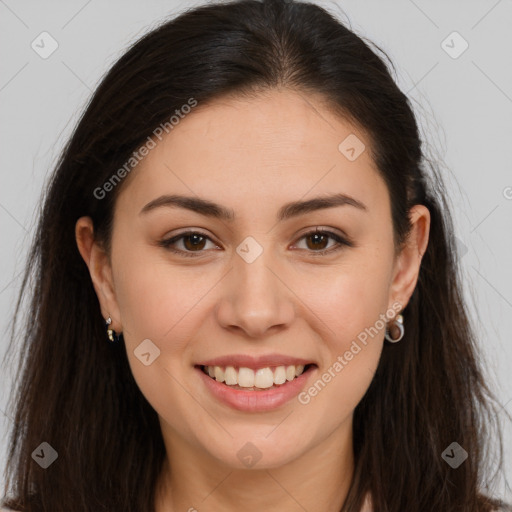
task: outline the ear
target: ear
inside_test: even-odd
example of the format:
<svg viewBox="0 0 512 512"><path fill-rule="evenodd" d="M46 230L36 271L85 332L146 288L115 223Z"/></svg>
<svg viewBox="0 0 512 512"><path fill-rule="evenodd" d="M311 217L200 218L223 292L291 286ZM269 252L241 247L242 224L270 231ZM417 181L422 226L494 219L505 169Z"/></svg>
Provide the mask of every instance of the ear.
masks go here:
<svg viewBox="0 0 512 512"><path fill-rule="evenodd" d="M416 286L422 259L428 244L430 228L430 213L427 207L418 204L413 206L409 211L409 216L411 221L412 227L411 231L402 250L395 260L393 275L390 291L390 298L389 309L396 302L401 304L401 310L405 309Z"/></svg>
<svg viewBox="0 0 512 512"><path fill-rule="evenodd" d="M110 327L118 333L122 331L119 310L116 298L112 275L111 263L107 254L101 246L94 240L94 227L91 217L80 217L76 223L75 230L75 236L79 252L87 265L91 276L92 282L100 304L101 312L105 320L110 316L112 320Z"/></svg>

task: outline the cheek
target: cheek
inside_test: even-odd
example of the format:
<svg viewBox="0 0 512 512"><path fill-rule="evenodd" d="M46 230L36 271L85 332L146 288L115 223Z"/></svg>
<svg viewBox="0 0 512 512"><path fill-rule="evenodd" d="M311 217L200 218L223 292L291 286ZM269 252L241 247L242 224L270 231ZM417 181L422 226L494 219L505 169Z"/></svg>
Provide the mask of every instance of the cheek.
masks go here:
<svg viewBox="0 0 512 512"><path fill-rule="evenodd" d="M213 276L205 273L191 279L194 272L191 268L177 266L165 257L164 249L157 249L153 247L132 247L127 256L122 256L122 248L120 243L115 266L116 295L122 319L123 327L132 343L147 338L154 339L156 343L162 343L170 337L174 337L179 328L188 321L188 315L194 312L201 299L212 286Z"/></svg>
<svg viewBox="0 0 512 512"><path fill-rule="evenodd" d="M382 317L386 310L388 296L383 291L385 283L369 279L364 286L361 280L341 279L341 285L330 291L329 302L325 301L325 307L322 318L330 329L324 339L327 349L327 359L323 359L323 381L328 382L330 388L342 391L338 396L345 405L355 406L364 393L372 378L381 354L385 325L385 321Z"/></svg>
<svg viewBox="0 0 512 512"><path fill-rule="evenodd" d="M314 418L314 420L305 420L301 426L301 435L305 438L315 438L321 430L321 437L325 438L338 429L346 427L347 423L352 417L355 409L364 396L370 385L381 354L382 344L380 337L376 336L373 340L366 345L357 342L349 347L348 353L352 354L350 361L347 357L347 351L338 353L327 366L321 369L311 383L298 397L298 410L303 418Z"/></svg>
<svg viewBox="0 0 512 512"><path fill-rule="evenodd" d="M308 417L317 419L313 422L305 422L303 429L304 436L315 436L320 424L325 434L332 432L349 419L370 385L382 353L385 322L381 315L385 314L387 307L387 279L378 273L359 275L354 272L339 277L331 282L324 295L319 293L310 297L311 308L322 321L322 336L324 344L321 361L321 366L310 386L298 397L301 411Z"/></svg>
<svg viewBox="0 0 512 512"><path fill-rule="evenodd" d="M368 329L375 328L380 331L383 327L382 321L377 323L381 314L385 313L387 309L389 296L389 270L392 264L384 259L369 261L367 265L363 256L355 260L333 268L330 272L317 273L309 277L309 286L305 282L301 289L301 297L322 322L322 336L336 352L345 351L351 342Z"/></svg>
<svg viewBox="0 0 512 512"><path fill-rule="evenodd" d="M379 361L383 345L389 289L389 267L384 259L366 264L363 257L356 263L339 268L323 278L315 277L316 287L309 286L305 301L318 318L317 323L324 344L322 353L321 364L313 386L306 390L302 403L320 416L327 415L322 421L332 423L333 427L353 410L360 401L370 384Z"/></svg>
<svg viewBox="0 0 512 512"><path fill-rule="evenodd" d="M178 410L184 412L178 419L170 414L173 424L180 425L184 430L200 411L191 406L190 395L184 391L183 385L188 369L183 366L183 355L191 340L191 335L201 321L201 299L214 284L205 275L200 279L190 279L190 271L182 272L160 256L158 260L145 249L138 251L131 251L128 257L118 258L115 267L116 295L120 310L127 355L132 374L140 390L155 410L160 412ZM139 355L150 352L150 364L145 365ZM140 350L142 346L147 347L144 351Z"/></svg>

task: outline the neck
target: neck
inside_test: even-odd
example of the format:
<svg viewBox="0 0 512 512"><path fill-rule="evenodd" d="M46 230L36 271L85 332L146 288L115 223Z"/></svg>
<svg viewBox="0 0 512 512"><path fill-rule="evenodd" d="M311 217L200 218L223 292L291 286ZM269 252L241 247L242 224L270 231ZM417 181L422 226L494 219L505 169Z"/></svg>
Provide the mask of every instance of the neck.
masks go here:
<svg viewBox="0 0 512 512"><path fill-rule="evenodd" d="M312 447L295 459L278 467L243 469L232 468L193 446L185 440L174 435L164 435L167 457L157 488L157 501L156 512L195 511L208 512L222 510L227 512L243 510L247 512L282 512L302 510L314 510L318 512L339 512L347 496L354 470L352 439L352 423L351 418L320 444Z"/></svg>

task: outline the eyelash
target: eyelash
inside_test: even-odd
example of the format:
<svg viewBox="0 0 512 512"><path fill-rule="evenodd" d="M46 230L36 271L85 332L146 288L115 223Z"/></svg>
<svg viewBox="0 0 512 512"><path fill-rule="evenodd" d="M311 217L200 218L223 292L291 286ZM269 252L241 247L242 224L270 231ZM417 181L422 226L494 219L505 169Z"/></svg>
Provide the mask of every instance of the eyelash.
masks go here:
<svg viewBox="0 0 512 512"><path fill-rule="evenodd" d="M341 250L345 246L352 247L355 245L349 240L342 237L336 233L326 230L322 230L318 229L313 230L302 235L299 240L315 234L326 235L335 240L338 245L330 248L319 251L309 251L315 256L322 256L329 253L330 254ZM187 231L169 239L161 240L158 245L174 253L187 257L200 257L199 254L205 252L204 250L198 251L185 251L173 248L171 245L183 238L193 235L198 235L213 242L207 235L197 231Z"/></svg>

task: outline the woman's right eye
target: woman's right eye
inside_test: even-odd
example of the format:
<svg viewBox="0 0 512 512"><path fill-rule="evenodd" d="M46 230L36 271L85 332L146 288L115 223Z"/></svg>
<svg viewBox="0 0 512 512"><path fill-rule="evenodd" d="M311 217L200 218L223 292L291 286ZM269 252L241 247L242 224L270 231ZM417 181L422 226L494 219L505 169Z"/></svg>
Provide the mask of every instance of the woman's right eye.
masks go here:
<svg viewBox="0 0 512 512"><path fill-rule="evenodd" d="M213 243L209 237L202 233L193 231L188 231L175 236L171 238L160 241L159 245L175 253L188 257L197 257L193 252L203 253L204 244L208 240ZM183 241L183 245L186 249L177 249L173 246L179 241Z"/></svg>

